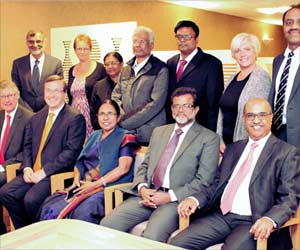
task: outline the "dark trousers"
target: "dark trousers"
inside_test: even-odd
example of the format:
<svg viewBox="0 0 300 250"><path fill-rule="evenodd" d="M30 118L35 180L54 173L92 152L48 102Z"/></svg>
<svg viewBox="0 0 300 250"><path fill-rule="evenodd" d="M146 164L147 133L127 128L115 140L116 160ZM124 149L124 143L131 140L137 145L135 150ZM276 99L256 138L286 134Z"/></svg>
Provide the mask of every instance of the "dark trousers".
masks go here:
<svg viewBox="0 0 300 250"><path fill-rule="evenodd" d="M0 206L0 235L3 234L7 232L5 222L4 224L3 215L3 207L1 203ZM6 172L0 172L0 187L2 187L6 182Z"/></svg>
<svg viewBox="0 0 300 250"><path fill-rule="evenodd" d="M39 209L43 202L51 193L50 183L50 179L51 178L47 177L35 184L30 183L26 183L23 178L23 173L14 179L10 182L4 185L0 190L0 201L7 209L15 227L17 229L32 223L36 221L37 214Z"/></svg>

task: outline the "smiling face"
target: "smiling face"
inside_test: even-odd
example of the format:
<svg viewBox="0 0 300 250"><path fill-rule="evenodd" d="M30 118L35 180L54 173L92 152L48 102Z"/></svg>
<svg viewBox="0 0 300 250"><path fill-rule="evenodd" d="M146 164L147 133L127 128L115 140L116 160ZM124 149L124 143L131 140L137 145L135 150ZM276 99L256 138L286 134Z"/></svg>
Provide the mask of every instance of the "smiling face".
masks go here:
<svg viewBox="0 0 300 250"><path fill-rule="evenodd" d="M243 43L242 43L240 47L233 52L233 57L239 65L241 69L244 69L252 66L255 65L257 56L254 48L249 43L245 42Z"/></svg>
<svg viewBox="0 0 300 250"><path fill-rule="evenodd" d="M154 47L154 44L150 42L148 33L144 31L139 31L138 33L134 34L133 39L133 43L132 48L133 46L133 52L137 59L144 59L150 56L151 52Z"/></svg>
<svg viewBox="0 0 300 250"><path fill-rule="evenodd" d="M297 49L300 45L300 9L298 8L294 8L290 10L286 13L286 14L283 25L283 29L284 35L287 41L288 45L288 47L292 50L293 50Z"/></svg>
<svg viewBox="0 0 300 250"><path fill-rule="evenodd" d="M119 62L117 58L112 55L110 55L106 57L104 63L105 69L107 73L110 77L110 78L114 78L118 76L120 74L123 64L124 63Z"/></svg>
<svg viewBox="0 0 300 250"><path fill-rule="evenodd" d="M0 89L0 107L8 113L12 112L16 107L18 103L19 97L19 92L15 89L8 87L7 87L3 89Z"/></svg>
<svg viewBox="0 0 300 250"><path fill-rule="evenodd" d="M55 111L65 103L66 93L64 92L64 88L65 84L63 80L53 80L55 81L46 82L44 86L44 95L45 101L48 106L50 111Z"/></svg>
<svg viewBox="0 0 300 250"><path fill-rule="evenodd" d="M91 49L89 44L85 41L81 40L77 40L79 41L76 41L75 53L77 57L79 60L80 61L85 62L83 61L88 61L90 58L90 53Z"/></svg>
<svg viewBox="0 0 300 250"><path fill-rule="evenodd" d="M255 141L259 140L266 136L271 130L272 120L273 116L270 105L269 104L265 99L259 98L255 98L250 100L245 104L243 119L244 119L244 125L246 130L247 130L249 137Z"/></svg>
<svg viewBox="0 0 300 250"><path fill-rule="evenodd" d="M103 131L103 133L109 133L113 131L116 127L118 122L118 117L117 113L115 109L112 105L108 103L105 103L101 105L98 111L98 122Z"/></svg>
<svg viewBox="0 0 300 250"><path fill-rule="evenodd" d="M39 59L42 55L45 49L46 45L46 41L43 34L38 32L33 35L28 36L26 42L26 44L30 52L33 56L34 58Z"/></svg>

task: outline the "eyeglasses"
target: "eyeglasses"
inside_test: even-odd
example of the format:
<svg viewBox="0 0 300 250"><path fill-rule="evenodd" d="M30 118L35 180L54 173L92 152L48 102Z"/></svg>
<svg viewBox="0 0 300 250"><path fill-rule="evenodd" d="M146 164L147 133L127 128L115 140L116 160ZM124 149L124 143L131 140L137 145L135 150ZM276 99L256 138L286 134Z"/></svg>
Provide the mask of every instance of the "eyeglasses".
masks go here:
<svg viewBox="0 0 300 250"><path fill-rule="evenodd" d="M111 112L106 113L104 112L100 112L99 114L98 112L98 117L102 118L106 117L105 116L109 118L109 119L114 117L118 114Z"/></svg>
<svg viewBox="0 0 300 250"><path fill-rule="evenodd" d="M16 93L12 94L4 95L0 95L0 98L3 99L8 99L12 98L16 96Z"/></svg>
<svg viewBox="0 0 300 250"><path fill-rule="evenodd" d="M172 107L175 111L176 110L182 109L184 111L188 111L194 107L194 105L192 104L181 104L183 105L179 104L173 104Z"/></svg>
<svg viewBox="0 0 300 250"><path fill-rule="evenodd" d="M140 45L144 45L148 43L149 41L150 40L139 39L141 40L137 39L134 39L133 42L134 46L136 44Z"/></svg>
<svg viewBox="0 0 300 250"><path fill-rule="evenodd" d="M105 68L106 67L111 66L115 66L120 64L121 63L116 61L112 61L110 62L104 63Z"/></svg>
<svg viewBox="0 0 300 250"><path fill-rule="evenodd" d="M265 120L268 116L272 114L273 113L261 112L256 114L254 113L247 113L243 115L245 116L247 120L251 121L255 120L256 116L259 120Z"/></svg>
<svg viewBox="0 0 300 250"><path fill-rule="evenodd" d="M175 38L180 41L182 40L187 41L192 39L193 37L194 39L194 36L190 34L186 34L182 35L181 34L177 34L176 33Z"/></svg>

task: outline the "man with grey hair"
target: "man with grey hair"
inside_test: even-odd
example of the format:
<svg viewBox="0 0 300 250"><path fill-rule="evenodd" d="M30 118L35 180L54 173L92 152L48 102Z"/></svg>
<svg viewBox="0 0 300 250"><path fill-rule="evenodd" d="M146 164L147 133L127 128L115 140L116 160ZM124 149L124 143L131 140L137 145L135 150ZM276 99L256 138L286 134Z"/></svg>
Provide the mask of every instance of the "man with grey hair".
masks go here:
<svg viewBox="0 0 300 250"><path fill-rule="evenodd" d="M45 54L45 50L47 42L46 38L42 31L36 30L29 30L26 36L26 44L30 53L13 61L11 76L13 80L17 86L20 92L21 102L26 107L36 112L43 108L46 105L43 94L44 88L44 83L47 77L54 74L58 75L63 76L63 71L61 61L58 59L49 55Z"/></svg>
<svg viewBox="0 0 300 250"><path fill-rule="evenodd" d="M166 123L166 117L164 107L167 95L168 85L168 70L165 63L152 55L151 52L154 47L154 32L148 27L138 26L133 33L133 52L135 56L127 63L128 65L122 69L119 81L112 93L112 99L117 102L121 109L121 114L120 125L126 129L135 131L140 143L146 145L149 143L150 137L154 128Z"/></svg>
<svg viewBox="0 0 300 250"><path fill-rule="evenodd" d="M20 105L18 103L20 95L19 91L15 84L10 81L4 80L0 82L0 105L2 109L0 111L0 179L0 187L6 183L6 166L13 163L22 162L23 156L23 147L24 135L25 127L31 118L33 113ZM0 234L6 233L6 228L2 216L2 205L0 205Z"/></svg>

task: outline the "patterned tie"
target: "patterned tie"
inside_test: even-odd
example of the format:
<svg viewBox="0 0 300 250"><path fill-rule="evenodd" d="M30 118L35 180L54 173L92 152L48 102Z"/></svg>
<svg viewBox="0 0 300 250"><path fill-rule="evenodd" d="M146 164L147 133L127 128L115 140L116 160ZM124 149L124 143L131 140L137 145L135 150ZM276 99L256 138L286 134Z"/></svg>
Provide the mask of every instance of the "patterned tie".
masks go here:
<svg viewBox="0 0 300 250"><path fill-rule="evenodd" d="M273 119L273 125L278 131L282 125L282 117L285 100L285 95L290 66L291 64L292 57L294 54L295 53L291 52L288 54L288 58L282 74L281 77L279 86L276 99L274 116Z"/></svg>
<svg viewBox="0 0 300 250"><path fill-rule="evenodd" d="M41 153L44 147L44 145L48 136L49 133L52 126L53 121L54 113L49 113L47 121L42 134L42 138L41 139L39 148L33 168L34 172L40 169L41 169Z"/></svg>
<svg viewBox="0 0 300 250"><path fill-rule="evenodd" d="M39 64L39 60L36 60L33 68L32 77L32 84L35 89L37 89L39 82L40 74L38 64Z"/></svg>
<svg viewBox="0 0 300 250"><path fill-rule="evenodd" d="M180 128L175 130L175 134L174 135L169 142L154 172L153 177L153 183L156 189L160 188L162 186L166 170L169 163L174 153L178 143L180 135L184 132L180 129Z"/></svg>
<svg viewBox="0 0 300 250"><path fill-rule="evenodd" d="M184 67L187 62L187 61L183 59L184 60L180 60L180 64L177 72L176 77L177 82L179 82L179 80L183 72Z"/></svg>
<svg viewBox="0 0 300 250"><path fill-rule="evenodd" d="M0 164L3 164L5 160L4 156L5 154L5 148L7 140L9 135L10 127L10 119L11 119L10 115L7 115L6 118L6 126L4 131L3 138L1 143L0 156Z"/></svg>
<svg viewBox="0 0 300 250"><path fill-rule="evenodd" d="M240 167L233 179L232 179L230 183L227 184L227 188L223 195L221 199L221 205L220 207L223 214L224 215L231 211L232 206L234 198L239 187L241 183L242 183L249 171L251 166L253 154L255 149L255 148L259 145L255 142L251 144L251 147L247 157Z"/></svg>

